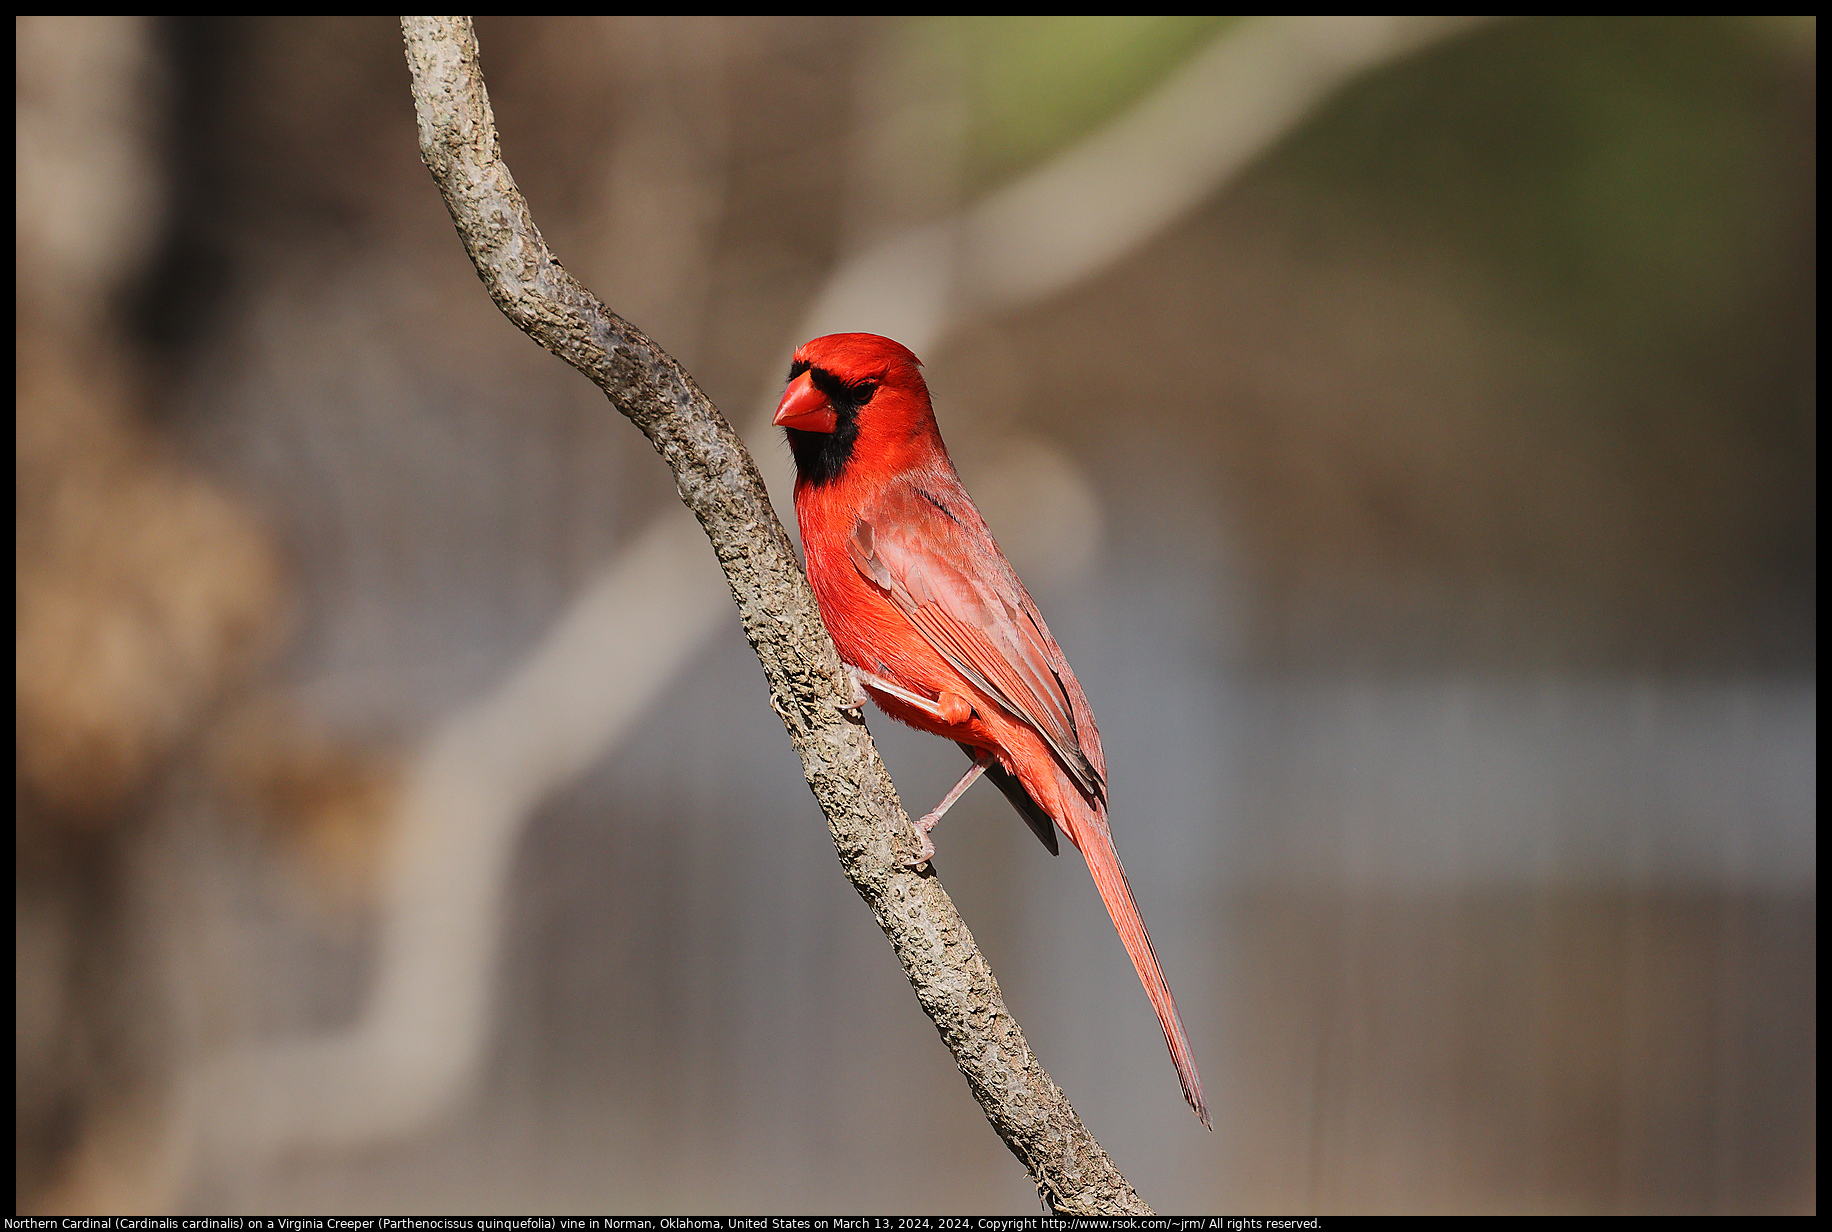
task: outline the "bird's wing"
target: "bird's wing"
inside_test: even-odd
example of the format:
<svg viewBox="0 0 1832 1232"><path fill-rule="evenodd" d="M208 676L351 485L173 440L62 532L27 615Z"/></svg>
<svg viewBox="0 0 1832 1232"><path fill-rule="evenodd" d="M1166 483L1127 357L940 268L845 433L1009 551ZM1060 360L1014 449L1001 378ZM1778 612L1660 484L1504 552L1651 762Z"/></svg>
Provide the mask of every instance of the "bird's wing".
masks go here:
<svg viewBox="0 0 1832 1232"><path fill-rule="evenodd" d="M857 519L848 540L848 551L859 572L887 593L925 640L968 680L1044 738L1063 767L1087 793L1103 802L1106 794L1104 761L1086 700L1035 606L956 480L937 494L916 483L895 485Z"/></svg>

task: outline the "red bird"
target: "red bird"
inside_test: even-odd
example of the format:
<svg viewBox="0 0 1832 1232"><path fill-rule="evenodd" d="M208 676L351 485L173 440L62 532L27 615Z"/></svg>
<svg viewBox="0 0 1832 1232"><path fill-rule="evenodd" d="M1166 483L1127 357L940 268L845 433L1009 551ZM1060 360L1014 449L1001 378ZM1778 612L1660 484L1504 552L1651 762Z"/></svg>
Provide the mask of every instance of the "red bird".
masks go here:
<svg viewBox="0 0 1832 1232"><path fill-rule="evenodd" d="M1051 852L1056 853L1055 826L1080 850L1161 1023L1186 1098L1206 1127L1210 1124L1193 1053L1111 839L1107 818L1106 770L1099 735L1085 695L1036 606L963 487L942 440L916 356L895 341L869 334L837 334L814 339L795 351L786 390L772 420L784 428L798 469L794 495L808 574L826 625L854 679L858 703L868 695L893 719L958 742L974 763L936 808L916 823L921 865L935 852L927 832L982 772L992 779Z"/></svg>

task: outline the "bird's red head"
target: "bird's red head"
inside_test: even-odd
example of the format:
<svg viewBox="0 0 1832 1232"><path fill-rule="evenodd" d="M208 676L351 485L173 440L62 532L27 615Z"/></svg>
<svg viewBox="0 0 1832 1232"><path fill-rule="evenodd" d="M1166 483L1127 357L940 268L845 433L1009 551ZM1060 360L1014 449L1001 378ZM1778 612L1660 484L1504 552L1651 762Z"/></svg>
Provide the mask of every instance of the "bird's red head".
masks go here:
<svg viewBox="0 0 1832 1232"><path fill-rule="evenodd" d="M820 486L840 477L857 452L879 464L890 463L892 454L927 453L941 448L926 384L919 371L921 361L903 345L878 335L856 333L828 335L804 343L794 354L787 387L772 422L785 428L801 480Z"/></svg>

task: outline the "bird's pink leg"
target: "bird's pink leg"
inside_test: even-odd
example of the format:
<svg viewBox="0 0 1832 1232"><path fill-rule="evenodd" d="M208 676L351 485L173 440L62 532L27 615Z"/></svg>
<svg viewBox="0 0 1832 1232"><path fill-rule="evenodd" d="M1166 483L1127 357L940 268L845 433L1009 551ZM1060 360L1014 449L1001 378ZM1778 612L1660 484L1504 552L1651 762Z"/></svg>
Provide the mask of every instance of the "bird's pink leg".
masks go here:
<svg viewBox="0 0 1832 1232"><path fill-rule="evenodd" d="M929 861L936 851L928 834L957 799L983 774L990 764L991 755L981 751L976 753L974 762L957 783L944 797L936 807L914 823L920 842L920 847L917 857L908 865L913 868Z"/></svg>
<svg viewBox="0 0 1832 1232"><path fill-rule="evenodd" d="M898 699L930 716L939 722L956 723L964 721L966 714L954 714L940 701L930 699L874 674L848 664L844 666L855 691L843 709L857 709L869 699L865 686Z"/></svg>

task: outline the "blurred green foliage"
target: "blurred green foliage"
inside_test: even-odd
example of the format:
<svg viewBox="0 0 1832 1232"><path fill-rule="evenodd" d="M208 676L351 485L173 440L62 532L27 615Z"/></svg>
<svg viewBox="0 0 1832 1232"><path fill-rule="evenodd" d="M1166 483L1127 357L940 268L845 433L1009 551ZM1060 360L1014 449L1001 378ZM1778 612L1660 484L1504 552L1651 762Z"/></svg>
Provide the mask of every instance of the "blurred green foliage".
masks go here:
<svg viewBox="0 0 1832 1232"><path fill-rule="evenodd" d="M1647 575L1611 602L1683 612L1698 655L1751 665L1810 664L1816 655L1816 175L1815 26L1766 18L1539 18L1497 24L1358 81L1249 177L1323 232L1391 236L1399 253L1465 266L1473 307L1499 321L1560 341L1584 376L1564 394L1528 402L1547 448L1587 455L1622 487L1618 509L1592 512L1638 526L1610 550L1625 578ZM1535 495L1551 508L1570 496L1552 489ZM1622 530L1595 525L1602 542Z"/></svg>
<svg viewBox="0 0 1832 1232"><path fill-rule="evenodd" d="M1208 16L1107 16L998 17L937 18L926 35L959 40L973 113L967 173L971 186L980 187L999 182L1049 157L1115 114L1161 81L1165 75L1236 18Z"/></svg>
<svg viewBox="0 0 1832 1232"><path fill-rule="evenodd" d="M1491 265L1513 305L1607 349L1693 366L1729 333L1746 333L1798 280L1799 235L1812 225L1812 20L1712 17L1582 18L1500 21L1359 80L1268 159L1255 178L1283 181L1335 221L1348 214L1434 246L1446 245ZM1122 110L1239 18L1188 16L1003 17L933 18L916 23L918 39L954 42L972 110L966 169L969 190L1001 182L1050 157ZM1756 324L1766 344L1789 344Z"/></svg>
<svg viewBox="0 0 1832 1232"><path fill-rule="evenodd" d="M1811 107L1788 97L1800 87L1787 61L1803 61L1784 33L1750 18L1548 18L1498 24L1356 83L1283 149L1270 172L1305 185L1310 195L1433 245L1449 244L1490 264L1519 305L1604 346L1682 362L1727 330L1740 333L1792 276L1813 177ZM1811 26L1790 35L1811 41Z"/></svg>

